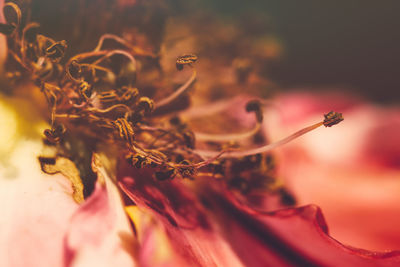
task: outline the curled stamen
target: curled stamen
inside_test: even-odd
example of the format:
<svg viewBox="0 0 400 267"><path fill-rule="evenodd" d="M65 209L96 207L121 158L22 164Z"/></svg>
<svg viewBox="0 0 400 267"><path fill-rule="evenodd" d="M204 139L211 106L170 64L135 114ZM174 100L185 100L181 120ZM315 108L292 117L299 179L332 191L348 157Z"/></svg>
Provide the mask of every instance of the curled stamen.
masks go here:
<svg viewBox="0 0 400 267"><path fill-rule="evenodd" d="M4 4L3 11L7 21L7 23L12 24L13 24L17 27L21 24L21 20L22 16L21 10L18 6L18 5L12 2L8 2ZM5 10L9 7L14 11L14 13L16 21L10 21L12 16Z"/></svg>
<svg viewBox="0 0 400 267"><path fill-rule="evenodd" d="M134 132L132 127L130 123L123 118L116 119L113 123L117 129L119 133L120 138L127 142L128 144L132 146L133 145L134 137Z"/></svg>
<svg viewBox="0 0 400 267"><path fill-rule="evenodd" d="M61 40L63 41L56 42L52 44L48 47L46 48L45 53L46 57L47 57L56 62L59 62L63 56L67 47L67 44L65 40Z"/></svg>
<svg viewBox="0 0 400 267"><path fill-rule="evenodd" d="M327 123L331 125L331 126L338 123L343 120L343 118L340 113L332 113L336 116L333 116L334 120L333 122L327 121L326 117L325 120L304 128L285 138L281 140L274 143L268 144L264 146L252 149L240 151L234 150L227 151L222 155L220 155L220 158L238 158L258 154L268 152L278 147L288 143L297 138ZM194 152L199 155L203 157L214 157L222 152L213 151L199 150L195 150Z"/></svg>
<svg viewBox="0 0 400 267"><path fill-rule="evenodd" d="M123 39L118 36L111 34L105 34L101 36L96 47L93 51L100 51L103 44L106 39L111 39L126 47L126 48L130 48L131 45Z"/></svg>
<svg viewBox="0 0 400 267"><path fill-rule="evenodd" d="M175 91L174 93L167 97L159 101L155 104L155 109L157 109L170 103L185 92L190 86L194 81L196 77L196 71L194 68L191 76L188 81Z"/></svg>
<svg viewBox="0 0 400 267"><path fill-rule="evenodd" d="M134 57L129 53L123 50L111 50L113 51L108 51L104 56L96 60L91 64L96 65L98 64L104 60L114 55L122 55L129 59L135 67L136 65L136 61Z"/></svg>
<svg viewBox="0 0 400 267"><path fill-rule="evenodd" d="M100 51L102 47L105 40L108 39L114 40L116 42L127 48L129 48L133 54L142 56L157 57L154 54L147 52L140 48L131 44L125 40L118 36L113 34L105 34L101 36L96 47L93 51Z"/></svg>
<svg viewBox="0 0 400 267"><path fill-rule="evenodd" d="M39 28L39 24L34 22L33 23L29 23L29 24L25 26L22 32L22 37L20 51L22 58L25 63L26 59L26 49L27 43L26 45L26 40L33 39L29 41L35 41L36 39L36 35L37 33L35 31L34 38L32 36L32 32L34 32L34 29L38 29ZM27 38L27 34L30 30L31 31L31 35L30 38Z"/></svg>
<svg viewBox="0 0 400 267"><path fill-rule="evenodd" d="M128 112L131 111L130 107L126 106L128 105L122 104L116 104L112 106L105 109L93 108L87 108L87 111L95 112L100 113L107 113L117 108L123 108L127 110Z"/></svg>

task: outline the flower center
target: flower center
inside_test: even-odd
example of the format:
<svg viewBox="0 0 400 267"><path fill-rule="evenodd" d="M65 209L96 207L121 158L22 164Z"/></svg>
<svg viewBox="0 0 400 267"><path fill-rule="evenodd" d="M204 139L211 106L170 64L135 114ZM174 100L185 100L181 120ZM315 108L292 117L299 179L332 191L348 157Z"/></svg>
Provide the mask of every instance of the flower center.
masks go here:
<svg viewBox="0 0 400 267"><path fill-rule="evenodd" d="M271 150L287 143L321 126L331 127L343 120L342 114L334 112L327 113L322 121L298 131L282 140L257 147L246 148L246 141L259 135L263 117L263 100L251 100L246 104L245 111L255 115L255 124L250 130L226 134L214 134L192 130L180 117L182 110L178 104L189 88L195 82L197 73L194 64L197 60L197 56L191 54L179 56L175 62L178 72L189 67L192 73L187 81L171 94L162 99L150 98L140 89L136 88L136 78L140 63L147 62L147 69L156 70L159 66L159 56L143 50L112 34L103 34L94 50L73 56L64 64L64 54L68 46L65 40L58 41L37 33L38 23L21 24L21 12L18 6L10 2L5 5L16 15L1 27L3 33L8 35L10 57L7 66L11 73L24 73L23 78L27 78L34 82L40 89L47 101L50 113L50 128L44 131L47 142L67 152L73 139L67 136L78 136L94 148L99 144L108 144L117 146L134 168L154 167L154 177L158 180L168 180L176 177L193 178L197 175L220 177L227 177L231 186L239 188L244 192L254 188L273 188L274 162ZM105 46L105 40L114 42L115 48ZM7 75L12 78L19 75Z"/></svg>

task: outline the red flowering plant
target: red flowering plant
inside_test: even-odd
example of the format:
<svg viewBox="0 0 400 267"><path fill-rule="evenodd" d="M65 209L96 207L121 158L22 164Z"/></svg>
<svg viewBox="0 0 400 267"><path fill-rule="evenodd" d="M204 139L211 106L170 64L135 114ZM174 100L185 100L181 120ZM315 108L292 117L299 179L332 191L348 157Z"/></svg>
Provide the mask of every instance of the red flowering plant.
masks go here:
<svg viewBox="0 0 400 267"><path fill-rule="evenodd" d="M162 60L162 53L146 46L151 38L138 34L144 38L128 40L113 34L102 34L94 49L68 56L69 43L40 34L39 23L29 21L29 8L23 4L11 1L0 3L5 16L0 18L1 34L0 65L5 68L2 72L3 87L13 88L9 98L16 106L27 106L26 94L35 100L38 116L45 116L49 122L42 134L44 146L30 140L16 143L9 161L18 166L16 173L9 173L15 181L2 181L5 199L3 203L10 203L5 210L1 230L2 263L6 266L396 266L400 261L398 252L378 253L342 245L328 234L328 229L320 209L312 204L295 208L296 197L291 194L297 192L296 183L289 179L287 187L279 177L297 177L296 169L290 166L303 166L301 175L308 171L311 177L314 168L307 168L310 158L294 157L307 153L307 146L289 146L287 153L282 149L282 164L276 161L275 149L322 126L331 127L344 120L341 113L330 111L330 106L316 107L322 118L276 142L270 142L272 119L268 123L263 118L271 114L264 111L266 106L273 110L279 101L241 95L230 100L214 101L212 104L197 103L210 94L209 85L199 90L201 97L191 103L187 93L199 76L207 82L217 73L206 75L206 68L196 70L197 55L183 52L174 62ZM259 77L250 74L251 67L248 61L240 59L235 62L235 68L221 70L226 81L235 76L232 88L264 84ZM295 114L285 113L280 117L289 121L303 111L316 105L303 105L301 96L297 102L285 104L285 111L290 111L290 107L299 107ZM175 67L175 77L189 77L173 91L171 79L164 76L172 71L165 64ZM34 127L34 120L22 120L19 115L2 113L11 126L15 115L17 123ZM130 7L138 3L123 1L123 7ZM305 114L295 121L301 121L309 115ZM22 100L17 95L23 92L25 100ZM347 106L335 106L347 111ZM35 162L35 155L39 158L40 165ZM301 204L305 202L300 193ZM340 136L340 127L335 135ZM290 102L290 97L282 99Z"/></svg>

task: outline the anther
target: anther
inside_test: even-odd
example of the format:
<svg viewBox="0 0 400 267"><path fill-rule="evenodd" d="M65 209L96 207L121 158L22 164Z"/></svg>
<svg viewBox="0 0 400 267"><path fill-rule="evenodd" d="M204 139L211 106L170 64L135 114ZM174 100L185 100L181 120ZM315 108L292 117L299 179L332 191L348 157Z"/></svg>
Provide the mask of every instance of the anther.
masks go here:
<svg viewBox="0 0 400 267"><path fill-rule="evenodd" d="M85 82L80 83L79 88L79 92L82 97L87 101L90 97L92 93L91 87L88 83L84 81Z"/></svg>
<svg viewBox="0 0 400 267"><path fill-rule="evenodd" d="M130 101L132 102L136 101L137 98L139 94L139 92L137 88L127 87L128 86L124 86L119 90L117 92L119 95L119 100L122 102L126 102ZM154 104L151 99L151 105L154 106ZM150 108L153 109L153 107Z"/></svg>
<svg viewBox="0 0 400 267"><path fill-rule="evenodd" d="M127 120L123 118L119 118L113 122L114 125L117 129L121 138L126 141L129 145L132 145L133 144L134 136L134 132L131 125Z"/></svg>
<svg viewBox="0 0 400 267"><path fill-rule="evenodd" d="M197 61L198 57L196 55L192 54L186 54L188 55L179 56L176 61L176 67L178 70L182 70L185 64L191 66L191 64Z"/></svg>
<svg viewBox="0 0 400 267"><path fill-rule="evenodd" d="M65 40L63 40L58 42L57 42L48 47L45 51L47 57L55 61L59 61L64 54L67 47L67 44Z"/></svg>
<svg viewBox="0 0 400 267"><path fill-rule="evenodd" d="M339 123L344 120L342 113L338 113L333 111L328 112L330 113L324 114L324 119L323 123L325 127L330 127Z"/></svg>
<svg viewBox="0 0 400 267"><path fill-rule="evenodd" d="M137 106L139 110L143 110L147 116L149 114L153 111L154 107L154 101L151 99L147 97L141 97L138 102Z"/></svg>
<svg viewBox="0 0 400 267"><path fill-rule="evenodd" d="M132 155L128 155L127 159L130 164L135 167L139 169L144 167L150 164L150 161L145 157L138 154L135 155L131 154Z"/></svg>
<svg viewBox="0 0 400 267"><path fill-rule="evenodd" d="M183 177L181 178L192 178L195 173L196 169L195 168L189 161L185 160L183 160L178 164L177 169L178 173Z"/></svg>
<svg viewBox="0 0 400 267"><path fill-rule="evenodd" d="M66 131L65 127L61 124L57 124L56 126L51 129L46 129L44 130L44 134L47 140L51 143L57 143L60 141L61 137L65 132Z"/></svg>
<svg viewBox="0 0 400 267"><path fill-rule="evenodd" d="M258 100L250 100L246 105L246 111L249 112L254 112L256 115L257 121L261 123L263 119L262 109L261 106L261 102Z"/></svg>

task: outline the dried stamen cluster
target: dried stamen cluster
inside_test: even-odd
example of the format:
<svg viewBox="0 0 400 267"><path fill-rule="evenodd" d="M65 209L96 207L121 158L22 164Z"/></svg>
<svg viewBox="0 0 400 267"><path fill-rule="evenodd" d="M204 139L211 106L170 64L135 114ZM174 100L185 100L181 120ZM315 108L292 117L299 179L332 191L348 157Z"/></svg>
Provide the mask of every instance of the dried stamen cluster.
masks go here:
<svg viewBox="0 0 400 267"><path fill-rule="evenodd" d="M67 44L65 40L57 41L38 33L38 24L33 22L21 25L21 11L16 4L10 2L5 5L5 14L14 14L7 17L7 24L0 24L0 32L8 36L10 62L14 69L8 77L17 77L16 73L21 73L24 77L28 76L39 87L46 98L50 109L50 129L45 130L44 134L48 142L62 145L63 136L69 129L77 129L86 134L86 138L99 142L112 142L122 147L128 161L136 168L151 167L155 169L154 175L157 180L171 179L175 177L192 178L196 175L210 175L214 177L229 177L229 184L244 192L254 188L267 188L283 189L272 185L273 161L269 151L273 148L288 142L301 135L322 125L331 126L343 120L341 114L331 112L325 115L325 120L302 130L278 142L247 150L230 148L228 144L233 141L238 142L255 136L259 131L263 118L262 103L256 99L246 104L246 111L254 113L256 120L255 126L248 131L234 134L213 134L193 132L188 125L181 120L176 112L172 116L167 110L161 114L152 112L162 107L166 108L188 90L196 78L196 71L193 65L197 60L196 55L185 55L178 57L175 63L179 71L191 66L192 74L188 80L170 95L156 101L142 94L135 84L138 66L137 61L146 58L157 58L155 55L131 44L117 36L110 34L103 35L94 50L73 56L63 64ZM105 40L110 40L118 44L118 48L105 48ZM209 142L217 143L220 150L210 150ZM199 144L208 149L204 150L195 149Z"/></svg>

